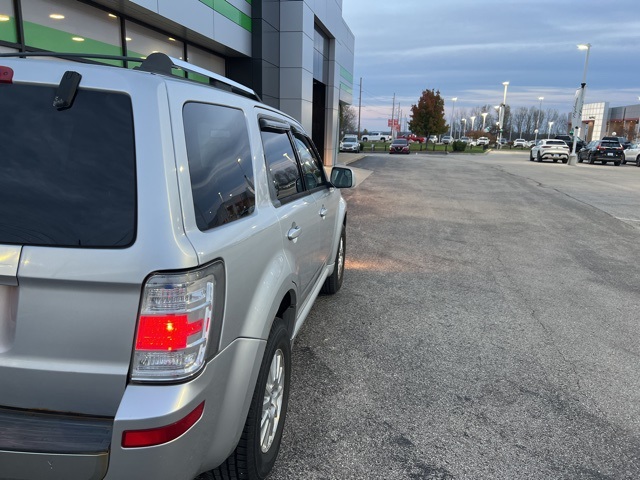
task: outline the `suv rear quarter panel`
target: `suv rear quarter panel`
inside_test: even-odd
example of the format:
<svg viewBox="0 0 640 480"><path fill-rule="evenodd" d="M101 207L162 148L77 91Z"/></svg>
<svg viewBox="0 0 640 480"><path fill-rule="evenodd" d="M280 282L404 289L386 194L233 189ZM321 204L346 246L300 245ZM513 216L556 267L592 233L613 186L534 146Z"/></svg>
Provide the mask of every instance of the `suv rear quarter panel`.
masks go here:
<svg viewBox="0 0 640 480"><path fill-rule="evenodd" d="M175 148L175 153L185 232L197 253L201 264L220 258L225 262L226 282L225 311L219 349L223 349L239 337L247 338L266 339L281 301L289 291L295 291L295 273L284 252L278 217L269 195L266 169L254 101L232 95L233 107L243 110L251 148L255 190L255 209L250 215L206 231L201 231L196 224L184 131L183 106L190 101L222 105L230 105L230 94L205 87L197 88L198 93L194 96L194 86L168 80L167 85L171 99L171 114Z"/></svg>

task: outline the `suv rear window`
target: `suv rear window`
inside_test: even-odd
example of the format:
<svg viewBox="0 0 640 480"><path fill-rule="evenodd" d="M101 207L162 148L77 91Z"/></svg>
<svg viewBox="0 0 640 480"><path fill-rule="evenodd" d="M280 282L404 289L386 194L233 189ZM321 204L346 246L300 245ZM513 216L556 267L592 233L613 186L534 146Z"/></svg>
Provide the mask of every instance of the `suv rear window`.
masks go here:
<svg viewBox="0 0 640 480"><path fill-rule="evenodd" d="M136 182L133 120L131 102L127 94L79 89L72 107L64 110L53 108L55 87L14 84L0 84L0 111L4 120L0 132L0 243L84 248L89 247L110 248L125 247L133 243L135 236L136 214Z"/></svg>

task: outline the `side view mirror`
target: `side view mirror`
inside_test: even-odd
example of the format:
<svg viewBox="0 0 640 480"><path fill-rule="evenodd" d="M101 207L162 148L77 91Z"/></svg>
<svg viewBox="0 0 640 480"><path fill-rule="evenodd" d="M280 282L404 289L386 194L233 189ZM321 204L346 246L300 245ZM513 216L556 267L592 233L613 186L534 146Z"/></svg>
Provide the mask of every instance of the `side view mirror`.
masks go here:
<svg viewBox="0 0 640 480"><path fill-rule="evenodd" d="M349 188L354 187L356 182L355 173L349 167L334 166L331 171L330 181L333 185L338 188Z"/></svg>

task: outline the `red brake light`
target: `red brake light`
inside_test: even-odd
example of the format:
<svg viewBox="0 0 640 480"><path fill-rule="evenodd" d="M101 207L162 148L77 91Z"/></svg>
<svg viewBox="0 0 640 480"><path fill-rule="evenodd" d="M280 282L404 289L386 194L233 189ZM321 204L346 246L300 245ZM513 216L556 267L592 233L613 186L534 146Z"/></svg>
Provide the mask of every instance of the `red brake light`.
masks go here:
<svg viewBox="0 0 640 480"><path fill-rule="evenodd" d="M140 430L132 430L124 431L122 435L122 448L136 448L153 446L169 442L177 438L182 435L192 427L202 416L204 409L204 401L195 408L195 409L182 419L170 425L152 429Z"/></svg>
<svg viewBox="0 0 640 480"><path fill-rule="evenodd" d="M14 73L12 69L8 67L4 66L0 66L0 83L12 83Z"/></svg>
<svg viewBox="0 0 640 480"><path fill-rule="evenodd" d="M193 335L202 331L204 323L204 319L199 319L193 322L188 322L188 314L182 314L174 315L171 314L167 315L141 315L140 318L136 343L136 350L161 351L170 351L184 349L188 346L188 338Z"/></svg>

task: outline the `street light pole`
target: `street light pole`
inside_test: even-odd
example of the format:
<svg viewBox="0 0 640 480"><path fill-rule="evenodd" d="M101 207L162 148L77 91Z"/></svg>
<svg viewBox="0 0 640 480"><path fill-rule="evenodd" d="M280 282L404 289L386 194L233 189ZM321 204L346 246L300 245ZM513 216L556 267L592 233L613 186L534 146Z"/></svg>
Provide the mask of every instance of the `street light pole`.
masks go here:
<svg viewBox="0 0 640 480"><path fill-rule="evenodd" d="M540 102L538 114L536 123L535 136L534 142L537 143L537 136L539 129L539 124L541 112L541 107L544 97L540 96L542 97L538 97L538 99Z"/></svg>
<svg viewBox="0 0 640 480"><path fill-rule="evenodd" d="M500 146L502 144L501 142L502 138L502 133L504 125L504 119L506 107L506 103L507 89L510 81L503 82L504 88L504 92L503 101L500 107L499 124L500 122L499 136L498 141Z"/></svg>
<svg viewBox="0 0 640 480"><path fill-rule="evenodd" d="M470 132L474 131L474 124L476 117L477 116L472 116L470 117L471 121L471 127Z"/></svg>
<svg viewBox="0 0 640 480"><path fill-rule="evenodd" d="M463 135L461 136L465 136L466 134L466 123L467 119L462 117L461 122L465 122L463 124Z"/></svg>
<svg viewBox="0 0 640 480"><path fill-rule="evenodd" d="M452 104L451 123L451 127L450 134L452 138L453 136L453 127L454 123L453 116L455 105L456 100L457 102L457 97L454 97L450 100L452 100Z"/></svg>
<svg viewBox="0 0 640 480"><path fill-rule="evenodd" d="M488 114L488 112L482 112L481 115L483 119L482 128L483 133L484 133L485 127L486 117Z"/></svg>
<svg viewBox="0 0 640 480"><path fill-rule="evenodd" d="M577 46L579 50L587 50L584 67L581 88L578 93L578 95L572 116L573 139L573 143L570 156L569 157L568 165L576 166L577 157L576 152L577 138L582 125L582 112L586 87L586 78L591 44L587 43L588 44L581 44Z"/></svg>
<svg viewBox="0 0 640 480"><path fill-rule="evenodd" d="M548 135L547 139L551 138L550 137L551 128L554 123L553 121L549 121L548 124Z"/></svg>

